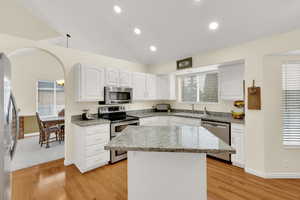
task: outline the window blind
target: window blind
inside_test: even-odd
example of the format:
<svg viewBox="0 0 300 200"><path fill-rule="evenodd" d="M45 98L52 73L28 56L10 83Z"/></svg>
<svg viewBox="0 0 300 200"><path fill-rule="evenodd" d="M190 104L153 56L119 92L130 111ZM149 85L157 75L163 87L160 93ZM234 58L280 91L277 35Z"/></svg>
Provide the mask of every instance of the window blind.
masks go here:
<svg viewBox="0 0 300 200"><path fill-rule="evenodd" d="M178 99L182 102L193 103L199 103L203 102L208 103L216 103L218 102L219 94L219 84L218 80L219 80L217 72L214 72L210 73L200 73L198 74L181 76L180 79L181 84L180 85L180 94L181 99Z"/></svg>
<svg viewBox="0 0 300 200"><path fill-rule="evenodd" d="M181 86L182 86L181 91L181 101L184 102L196 102L197 100L197 76L193 75L195 76L186 76L182 77L182 81Z"/></svg>
<svg viewBox="0 0 300 200"><path fill-rule="evenodd" d="M300 145L300 64L292 63L282 65L282 110L283 132L283 144L289 146L296 146Z"/></svg>
<svg viewBox="0 0 300 200"><path fill-rule="evenodd" d="M218 73L211 73L207 74L203 74L199 76L199 94L200 102L206 102L217 103L218 101L218 79Z"/></svg>
<svg viewBox="0 0 300 200"><path fill-rule="evenodd" d="M41 116L55 116L65 107L64 104L64 86L61 86L56 83L56 81L38 81L37 100L37 110Z"/></svg>

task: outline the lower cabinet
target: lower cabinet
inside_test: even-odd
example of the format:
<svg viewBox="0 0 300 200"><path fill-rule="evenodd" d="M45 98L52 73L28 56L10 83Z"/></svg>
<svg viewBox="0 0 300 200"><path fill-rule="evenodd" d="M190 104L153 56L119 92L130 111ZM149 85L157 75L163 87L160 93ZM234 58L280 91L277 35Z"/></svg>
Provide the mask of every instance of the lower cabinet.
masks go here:
<svg viewBox="0 0 300 200"><path fill-rule="evenodd" d="M105 165L109 162L110 158L110 151L104 150L104 146L109 142L110 138L110 124L105 124L103 125L98 125L85 127L81 127L74 124L75 150L74 159L74 163L81 173L84 173L88 171L99 167Z"/></svg>
<svg viewBox="0 0 300 200"><path fill-rule="evenodd" d="M245 155L244 132L244 125L242 124L238 124L232 123L231 126L231 145L235 150L236 148L236 154L232 154L231 156L232 162L233 165L244 168L245 164Z"/></svg>
<svg viewBox="0 0 300 200"><path fill-rule="evenodd" d="M188 118L184 117L166 116L154 116L156 117L152 117L142 118L140 120L140 125L145 126L169 126L184 125L197 126L201 126L201 120L199 119Z"/></svg>

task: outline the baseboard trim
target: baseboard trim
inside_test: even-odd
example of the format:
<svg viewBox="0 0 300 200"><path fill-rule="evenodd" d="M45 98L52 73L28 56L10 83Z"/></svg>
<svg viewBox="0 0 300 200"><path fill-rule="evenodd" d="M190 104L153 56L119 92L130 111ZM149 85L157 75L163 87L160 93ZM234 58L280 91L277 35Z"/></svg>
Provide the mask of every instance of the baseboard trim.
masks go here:
<svg viewBox="0 0 300 200"><path fill-rule="evenodd" d="M268 173L259 172L259 171L248 168L246 168L245 171L246 172L259 177L267 179L300 179L300 173L288 173L284 172Z"/></svg>
<svg viewBox="0 0 300 200"><path fill-rule="evenodd" d="M73 164L73 162L69 160L64 159L66 160L64 160L64 165L67 166L69 166Z"/></svg>
<svg viewBox="0 0 300 200"><path fill-rule="evenodd" d="M263 172L259 172L259 171L248 168L245 168L245 172L251 174L262 178L266 178L264 173Z"/></svg>

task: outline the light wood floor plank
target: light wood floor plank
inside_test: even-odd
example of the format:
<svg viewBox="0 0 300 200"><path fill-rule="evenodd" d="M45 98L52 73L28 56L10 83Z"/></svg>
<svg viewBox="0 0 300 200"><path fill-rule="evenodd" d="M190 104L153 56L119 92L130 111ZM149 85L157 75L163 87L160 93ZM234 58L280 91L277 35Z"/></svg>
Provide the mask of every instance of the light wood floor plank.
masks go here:
<svg viewBox="0 0 300 200"><path fill-rule="evenodd" d="M75 166L64 167L63 160L59 160L26 169L17 171L13 173L13 200L105 200L127 200L127 161L123 161L113 165L110 165L94 170L83 175L79 173ZM208 159L208 200L300 200L300 179L296 180L292 179L263 179L250 174L245 173L242 169L212 159Z"/></svg>

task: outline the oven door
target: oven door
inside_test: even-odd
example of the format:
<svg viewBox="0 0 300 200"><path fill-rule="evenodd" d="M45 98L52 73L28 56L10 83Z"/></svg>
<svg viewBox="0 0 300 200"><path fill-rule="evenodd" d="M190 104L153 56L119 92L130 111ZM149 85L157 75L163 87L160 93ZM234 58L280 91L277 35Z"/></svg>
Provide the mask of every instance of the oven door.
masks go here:
<svg viewBox="0 0 300 200"><path fill-rule="evenodd" d="M131 126L139 126L139 122L138 120L134 120L132 121L123 122L117 123L112 123L111 126L111 136L110 138L112 139L120 134L124 129L130 125ZM114 163L127 158L127 151L111 151L110 155L111 155L110 163Z"/></svg>

